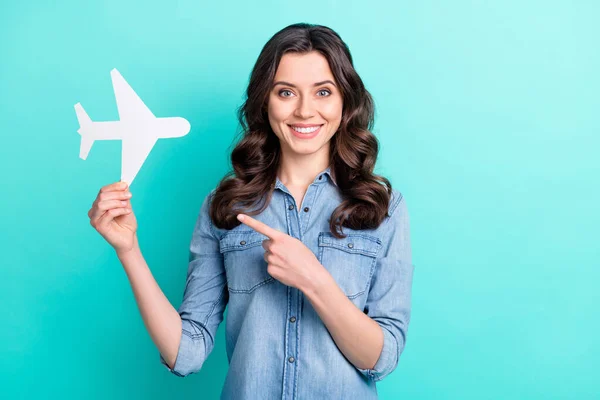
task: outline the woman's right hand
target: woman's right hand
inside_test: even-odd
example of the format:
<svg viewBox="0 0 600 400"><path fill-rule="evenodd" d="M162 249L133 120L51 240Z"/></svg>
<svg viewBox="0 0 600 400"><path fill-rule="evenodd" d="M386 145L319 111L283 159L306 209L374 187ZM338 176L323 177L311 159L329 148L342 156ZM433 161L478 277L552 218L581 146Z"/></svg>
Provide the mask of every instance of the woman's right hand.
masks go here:
<svg viewBox="0 0 600 400"><path fill-rule="evenodd" d="M91 208L88 212L91 224L118 253L126 252L132 249L135 243L135 235L137 228L137 222L131 206L130 200L132 196L131 192L127 190L129 186L124 182L116 182L101 188Z"/></svg>

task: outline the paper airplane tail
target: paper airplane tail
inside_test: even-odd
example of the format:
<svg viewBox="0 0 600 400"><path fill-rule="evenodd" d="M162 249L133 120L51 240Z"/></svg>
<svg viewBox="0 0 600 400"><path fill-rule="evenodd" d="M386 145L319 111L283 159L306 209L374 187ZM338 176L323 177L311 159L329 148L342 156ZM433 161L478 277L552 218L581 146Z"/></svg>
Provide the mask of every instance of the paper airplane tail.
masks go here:
<svg viewBox="0 0 600 400"><path fill-rule="evenodd" d="M91 125L92 121L79 102L74 107L80 126L78 132L81 136L80 154L80 158L85 160L94 142L94 140L87 129Z"/></svg>

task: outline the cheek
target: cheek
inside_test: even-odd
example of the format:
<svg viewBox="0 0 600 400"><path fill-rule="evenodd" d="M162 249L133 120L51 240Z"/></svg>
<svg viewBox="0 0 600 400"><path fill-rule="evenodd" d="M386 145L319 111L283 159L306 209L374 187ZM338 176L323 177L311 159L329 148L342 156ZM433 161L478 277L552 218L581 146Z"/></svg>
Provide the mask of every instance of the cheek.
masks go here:
<svg viewBox="0 0 600 400"><path fill-rule="evenodd" d="M290 114L289 105L276 99L270 99L268 107L268 112L269 118L271 122L278 123L287 118Z"/></svg>
<svg viewBox="0 0 600 400"><path fill-rule="evenodd" d="M331 123L338 122L341 120L342 114L342 103L338 101L332 102L325 105L321 110L322 115Z"/></svg>

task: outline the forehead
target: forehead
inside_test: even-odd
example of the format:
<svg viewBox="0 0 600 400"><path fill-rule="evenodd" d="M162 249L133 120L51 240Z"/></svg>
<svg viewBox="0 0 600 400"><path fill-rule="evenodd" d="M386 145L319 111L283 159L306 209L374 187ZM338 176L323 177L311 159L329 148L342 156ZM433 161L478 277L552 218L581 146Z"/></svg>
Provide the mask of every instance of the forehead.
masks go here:
<svg viewBox="0 0 600 400"><path fill-rule="evenodd" d="M329 79L335 82L334 78L327 60L323 55L315 51L305 54L291 53L287 53L282 56L275 76L275 80L283 80L294 84L311 86L316 82Z"/></svg>

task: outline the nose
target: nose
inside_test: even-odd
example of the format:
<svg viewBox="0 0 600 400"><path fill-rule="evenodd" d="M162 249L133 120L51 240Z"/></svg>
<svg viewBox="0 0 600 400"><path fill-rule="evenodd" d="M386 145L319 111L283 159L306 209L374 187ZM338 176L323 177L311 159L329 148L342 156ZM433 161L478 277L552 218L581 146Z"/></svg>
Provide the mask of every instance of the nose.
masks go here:
<svg viewBox="0 0 600 400"><path fill-rule="evenodd" d="M302 119L308 119L314 116L314 106L310 97L306 96L301 98L295 111L295 116Z"/></svg>

